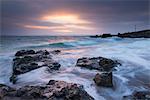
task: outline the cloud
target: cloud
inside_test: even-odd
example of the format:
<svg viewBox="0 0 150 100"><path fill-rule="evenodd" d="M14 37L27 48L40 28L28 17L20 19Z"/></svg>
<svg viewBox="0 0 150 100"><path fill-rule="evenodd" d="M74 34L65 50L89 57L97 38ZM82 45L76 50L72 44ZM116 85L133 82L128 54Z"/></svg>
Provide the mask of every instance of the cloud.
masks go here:
<svg viewBox="0 0 150 100"><path fill-rule="evenodd" d="M91 23L91 22L81 19L76 15L66 14L62 15L47 15L42 17L41 20L53 23L66 24L82 24Z"/></svg>
<svg viewBox="0 0 150 100"><path fill-rule="evenodd" d="M28 25L23 26L26 28L37 29L50 29L50 27L46 26L40 26Z"/></svg>
<svg viewBox="0 0 150 100"><path fill-rule="evenodd" d="M44 26L32 25L24 25L25 28L38 29L46 30L53 29L65 29L67 27L59 26Z"/></svg>
<svg viewBox="0 0 150 100"><path fill-rule="evenodd" d="M59 30L53 30L54 32L67 33L73 32L71 30L63 29Z"/></svg>
<svg viewBox="0 0 150 100"><path fill-rule="evenodd" d="M75 25L65 25L66 27L71 28L77 29L88 30L93 30L96 29L88 26Z"/></svg>
<svg viewBox="0 0 150 100"><path fill-rule="evenodd" d="M96 32L102 33L109 32L113 33L120 32L132 31L134 29L132 28L135 24L138 26L137 29L144 29L149 28L148 23L149 25L149 1L147 0L49 0L45 1L41 0L28 0L2 0L1 5L2 10L1 19L2 19L0 23L2 27L2 34L5 35L27 35L25 34L30 33L33 35L40 35L42 31L44 36L44 34L55 35L58 31L55 30L69 30L76 35L76 33L80 33L81 35L84 33L96 34Z"/></svg>
<svg viewBox="0 0 150 100"><path fill-rule="evenodd" d="M40 22L36 24L38 25L26 24L28 25L23 25L23 27L32 29L45 30L52 30L54 32L73 32L73 30L75 31L76 29L81 30L93 30L95 29L91 27L93 26L87 26L87 24L89 25L93 22L90 22L86 20L81 19L80 17L74 14L75 15L71 14L61 14L57 15L53 14L55 15L43 15L43 17L39 18L36 19L37 23L38 21ZM46 21L47 25L43 25ZM55 24L55 26L54 26L50 24ZM48 24L49 22L49 26Z"/></svg>

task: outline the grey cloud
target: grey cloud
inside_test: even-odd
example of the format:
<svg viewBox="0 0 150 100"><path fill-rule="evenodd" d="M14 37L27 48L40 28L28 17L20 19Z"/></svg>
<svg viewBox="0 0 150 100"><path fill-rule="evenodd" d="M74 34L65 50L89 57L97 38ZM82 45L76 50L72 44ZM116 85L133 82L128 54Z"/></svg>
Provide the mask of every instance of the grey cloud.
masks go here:
<svg viewBox="0 0 150 100"><path fill-rule="evenodd" d="M123 32L126 31L131 30L129 26L133 26L134 24L138 24L140 28L138 29L144 29L148 28L149 14L148 12L149 8L149 0L46 0L48 1L40 0L2 0L1 4L2 6L2 19L1 23L2 27L2 34L5 35L15 35L20 34L24 35L27 32L31 32L31 30L27 30L22 27L18 25L21 24L31 24L36 25L53 26L57 26L58 24L42 22L44 23L42 23L35 18L38 18L43 14L50 12L50 13L54 12L65 11L69 13L72 13L79 14L81 18L93 22L92 26L98 29L97 30L95 31L104 32L110 32L114 33L119 31ZM99 28L102 28L102 30L98 30ZM51 34L49 35L53 35L52 31ZM34 30L35 32L36 34L36 30ZM116 27L113 26L118 26Z"/></svg>

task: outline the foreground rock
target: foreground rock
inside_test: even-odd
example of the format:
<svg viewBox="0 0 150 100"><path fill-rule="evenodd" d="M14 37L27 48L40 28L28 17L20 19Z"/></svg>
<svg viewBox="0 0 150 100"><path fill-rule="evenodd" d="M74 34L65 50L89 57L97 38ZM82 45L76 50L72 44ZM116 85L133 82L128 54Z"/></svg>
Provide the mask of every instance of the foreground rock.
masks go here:
<svg viewBox="0 0 150 100"><path fill-rule="evenodd" d="M93 79L97 86L109 87L113 87L113 80L112 76L113 78L112 72L114 68L115 67L119 64L120 66L121 64L116 61L114 61L110 59L102 57L96 57L94 58L82 58L78 59L77 64L76 62L76 66L85 68L89 69L93 70L91 69L97 70L101 72L101 74L99 73L96 74L94 78L95 79Z"/></svg>
<svg viewBox="0 0 150 100"><path fill-rule="evenodd" d="M1 99L7 100L11 98L11 100L15 99L20 100L94 100L82 87L82 86L75 84L71 83L67 83L63 81L60 81L50 80L48 84L44 86L26 86L16 90L13 89L12 91L8 91L4 92L6 91L3 89L2 88L2 92L0 92L0 93L5 92L4 94L2 94ZM5 87L7 87L6 85ZM0 88L1 90L1 86Z"/></svg>
<svg viewBox="0 0 150 100"><path fill-rule="evenodd" d="M19 50L21 51L16 51L18 52L14 55L17 56L22 56L32 54L33 54L37 53L33 50Z"/></svg>
<svg viewBox="0 0 150 100"><path fill-rule="evenodd" d="M21 50L19 51L15 54L15 58L13 60L13 71L11 79L10 77L10 82L11 80L14 84L16 81L17 74L18 75L23 74L25 73L41 67L47 66L51 71L56 70L58 70L60 68L60 64L52 59L52 53L56 53L61 52L57 50L56 52L56 50L51 52L49 52L46 50L41 50L37 51L31 50Z"/></svg>
<svg viewBox="0 0 150 100"><path fill-rule="evenodd" d="M112 72L108 73L103 73L101 74L97 73L94 78L94 80L93 78L94 82L98 85L97 86L112 87L113 87L113 84L112 79L113 81L112 76Z"/></svg>
<svg viewBox="0 0 150 100"><path fill-rule="evenodd" d="M0 100L2 100L3 97L9 93L13 91L14 91L14 89L10 87L3 84L0 84Z"/></svg>
<svg viewBox="0 0 150 100"><path fill-rule="evenodd" d="M94 58L82 58L78 59L77 64L76 62L76 66L85 68L98 70L101 71L109 71L107 72L114 70L112 69L118 65L118 62L116 61L114 61L110 59L102 57L96 57Z"/></svg>
<svg viewBox="0 0 150 100"><path fill-rule="evenodd" d="M122 99L127 100L150 100L150 91L137 91L139 92L134 92L133 94L128 96L124 96L124 98Z"/></svg>

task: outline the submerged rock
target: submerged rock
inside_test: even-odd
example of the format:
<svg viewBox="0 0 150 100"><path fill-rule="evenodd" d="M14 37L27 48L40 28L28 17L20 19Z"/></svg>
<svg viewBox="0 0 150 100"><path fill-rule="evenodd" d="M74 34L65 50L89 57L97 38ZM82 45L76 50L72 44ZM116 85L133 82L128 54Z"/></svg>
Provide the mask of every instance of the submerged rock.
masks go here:
<svg viewBox="0 0 150 100"><path fill-rule="evenodd" d="M14 83L16 82L17 75L23 74L25 73L41 67L46 66L50 69L49 70L53 71L54 70L58 70L60 68L60 64L52 59L52 57L51 53L46 50L41 50L37 51L31 50L22 50L18 51L15 55L17 57L13 59L13 72L11 78L10 76L10 81Z"/></svg>
<svg viewBox="0 0 150 100"><path fill-rule="evenodd" d="M101 71L112 71L113 68L117 66L118 62L112 60L107 58L101 57L87 58L83 57L83 58L78 59L76 65L77 66L86 68L91 69L93 69Z"/></svg>
<svg viewBox="0 0 150 100"><path fill-rule="evenodd" d="M113 87L113 84L112 79L113 81L112 76L112 72L108 73L103 73L101 74L97 73L94 78L95 79L93 79L97 86L111 87Z"/></svg>
<svg viewBox="0 0 150 100"><path fill-rule="evenodd" d="M134 91L132 95L124 96L123 99L126 100L150 100L150 91L136 91L135 93Z"/></svg>
<svg viewBox="0 0 150 100"><path fill-rule="evenodd" d="M22 87L19 89L18 89L11 91L7 91L1 98L5 100L7 100L7 98L16 98L18 100L23 100L21 99L26 100L94 100L94 98L89 95L83 88L82 86L72 83L68 83L63 81L60 81L50 80L48 84L44 86L26 86ZM0 88L1 90L1 86Z"/></svg>

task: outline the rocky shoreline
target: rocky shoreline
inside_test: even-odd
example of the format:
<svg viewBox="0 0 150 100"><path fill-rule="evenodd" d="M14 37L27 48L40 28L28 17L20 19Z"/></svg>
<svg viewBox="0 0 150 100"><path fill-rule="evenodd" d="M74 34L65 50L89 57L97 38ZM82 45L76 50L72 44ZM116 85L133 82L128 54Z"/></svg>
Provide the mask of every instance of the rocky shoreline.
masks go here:
<svg viewBox="0 0 150 100"><path fill-rule="evenodd" d="M68 83L62 80L63 81L53 80L49 80L49 82L48 83L44 85L32 86L27 85L17 89L13 87L7 86L3 84L0 84L0 99L5 100L93 100L95 99L89 95L84 89L84 88L85 87L80 84L72 83ZM10 76L10 81L14 84L18 83L17 82L17 76L31 71L42 67L46 67L48 68L50 73L56 71L57 69L58 71L61 66L58 62L53 59L53 56L57 55L62 52L59 50L50 51L44 50L40 50L36 51L32 50L19 50L21 51L17 51L14 57L12 70L13 70L11 78ZM122 65L117 61L110 59L102 57L96 57L90 58L84 57L78 59L75 66L73 67L78 67L87 69L92 71L93 70L97 70L98 72L93 79L93 81L97 87L105 87L110 88L114 87L113 72L113 71L117 71L114 69ZM139 99L143 98L142 99L146 100L150 99L150 92L148 91L143 91L141 92L137 91L132 94L132 95L122 97L126 100L135 99L135 100Z"/></svg>
<svg viewBox="0 0 150 100"><path fill-rule="evenodd" d="M62 81L60 81L50 80L49 83L43 86L25 86L18 89L15 89L5 85L0 85L0 99L5 100L94 100L93 97L92 97L84 90L82 86L77 84L69 83Z"/></svg>

